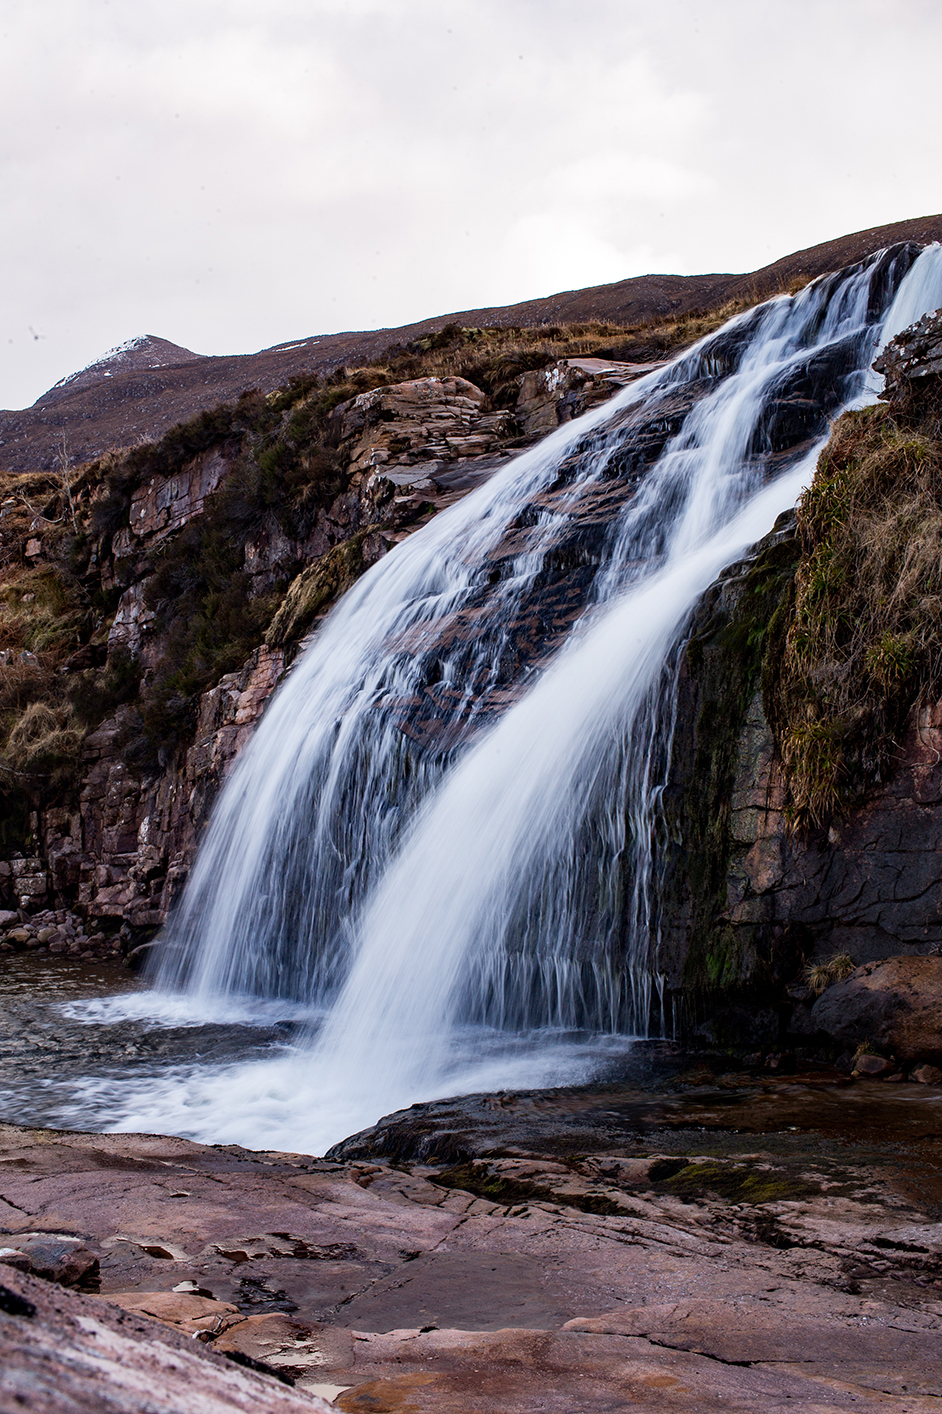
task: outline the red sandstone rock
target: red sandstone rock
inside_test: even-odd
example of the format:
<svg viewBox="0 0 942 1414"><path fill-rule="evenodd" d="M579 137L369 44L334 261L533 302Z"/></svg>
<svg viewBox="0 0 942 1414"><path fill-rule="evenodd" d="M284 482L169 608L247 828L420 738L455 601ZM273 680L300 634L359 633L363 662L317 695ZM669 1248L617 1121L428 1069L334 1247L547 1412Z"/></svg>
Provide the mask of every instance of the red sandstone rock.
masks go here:
<svg viewBox="0 0 942 1414"><path fill-rule="evenodd" d="M109 1293L109 1300L129 1311L152 1317L190 1335L201 1333L217 1334L238 1323L241 1318L238 1308L230 1303L220 1302L193 1294L162 1291L150 1292L123 1292Z"/></svg>
<svg viewBox="0 0 942 1414"><path fill-rule="evenodd" d="M420 1414L605 1414L628 1408L644 1414L855 1410L857 1414L926 1414L942 1396L942 1321L931 1285L942 1247L939 1225L895 1190L880 1198L880 1178L861 1172L856 1195L843 1156L841 1190L761 1203L729 1203L688 1181L681 1197L670 1193L670 1177L748 1159L682 1161L605 1151L586 1161L527 1154L486 1161L489 1177L534 1185L531 1199L503 1205L439 1183L434 1169L370 1162L344 1164L145 1135L84 1135L0 1127L0 1222L10 1235L44 1226L87 1232L101 1250L103 1295L116 1292L126 1310L0 1269L0 1283L38 1308L39 1318L0 1314L0 1412L20 1414L14 1396L30 1387L40 1414L219 1414L250 1407L259 1414L301 1414L304 1389L325 1388L342 1410ZM587 1143L586 1107L595 1103L600 1122L621 1102L609 1088L594 1099L552 1092L527 1109L527 1097L502 1096L493 1119L529 1127L555 1114ZM869 1090L882 1104L882 1086L828 1092L810 1085L806 1103L821 1113ZM260 1361L300 1382L294 1392L220 1359L222 1353ZM801 1086L789 1080L765 1123L780 1129ZM893 1092L892 1114L909 1108L933 1129L922 1095ZM755 1152L761 1136L745 1136L757 1180L775 1163ZM180 1331L193 1321L209 1336L220 1315L219 1335L206 1347ZM602 1188L622 1198L618 1212L592 1206ZM753 1096L749 1118L761 1122L761 1101ZM252 1311L258 1301L297 1309ZM851 1271L866 1289L847 1291ZM479 1098L464 1105L484 1115ZM139 1312L161 1314L162 1327Z"/></svg>

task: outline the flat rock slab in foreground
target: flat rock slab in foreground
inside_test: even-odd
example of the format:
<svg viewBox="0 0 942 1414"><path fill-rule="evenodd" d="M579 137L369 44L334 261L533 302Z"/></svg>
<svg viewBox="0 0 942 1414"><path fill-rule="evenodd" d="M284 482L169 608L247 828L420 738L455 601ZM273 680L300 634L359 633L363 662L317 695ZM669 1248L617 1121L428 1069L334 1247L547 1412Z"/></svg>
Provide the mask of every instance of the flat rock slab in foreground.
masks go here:
<svg viewBox="0 0 942 1414"><path fill-rule="evenodd" d="M256 1413L315 1409L318 1391L343 1410L421 1414L593 1414L604 1411L942 1411L942 1224L938 1223L938 1093L924 1086L714 1077L670 1094L549 1092L541 1096L473 1097L397 1116L398 1144L411 1116L428 1152L429 1125L462 1120L464 1152L445 1161L319 1160L140 1135L84 1135L0 1126L0 1246L39 1251L35 1233L75 1238L99 1256L101 1295L80 1295L0 1265L0 1282L37 1308L33 1316L10 1308L0 1317L0 1410L230 1410L251 1390ZM866 1128L869 1104L877 1137L867 1151L832 1134L841 1108L858 1134ZM155 1396L150 1404L134 1404L139 1354L155 1343L145 1360ZM591 1118L567 1153L559 1138L581 1107ZM30 1371L41 1371L42 1402L17 1402ZM272 1374L233 1364L232 1358L261 1362ZM539 1153L540 1115L550 1144ZM603 1098L612 1117L606 1145Z"/></svg>

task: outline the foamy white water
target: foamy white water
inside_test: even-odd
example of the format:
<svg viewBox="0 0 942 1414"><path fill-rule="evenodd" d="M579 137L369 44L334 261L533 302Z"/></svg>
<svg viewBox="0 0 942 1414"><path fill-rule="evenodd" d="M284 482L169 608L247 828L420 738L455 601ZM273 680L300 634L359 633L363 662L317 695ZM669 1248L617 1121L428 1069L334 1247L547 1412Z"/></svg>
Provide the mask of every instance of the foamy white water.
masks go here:
<svg viewBox="0 0 942 1414"><path fill-rule="evenodd" d="M132 1095L87 1086L78 1109L115 1128L163 1129L198 1137L318 1151L383 1113L434 1095L583 1078L605 1046L599 1036L641 1034L658 1025L657 820L672 727L673 664L691 611L713 578L764 534L810 478L829 415L875 395L868 368L880 343L942 300L942 252L934 246L913 262L908 252L876 259L747 314L578 423L569 424L389 555L345 597L272 703L220 801L169 940L155 1008L181 1006L196 1018L256 1004L301 1005L327 1017L307 1045L243 1066L173 1071ZM578 621L554 660L517 684L516 699L496 722L487 710L516 616L544 588L555 551L589 498L619 475L633 487L607 537ZM443 683L460 736L440 750L417 749L403 730L403 705L438 690ZM654 462L645 462L645 439L659 418L677 424ZM808 405L808 427L792 432L787 395L798 389ZM485 597L489 611L477 633L450 632ZM510 535L519 547L491 586L495 551ZM561 1039L576 1028L596 1038L575 1049Z"/></svg>

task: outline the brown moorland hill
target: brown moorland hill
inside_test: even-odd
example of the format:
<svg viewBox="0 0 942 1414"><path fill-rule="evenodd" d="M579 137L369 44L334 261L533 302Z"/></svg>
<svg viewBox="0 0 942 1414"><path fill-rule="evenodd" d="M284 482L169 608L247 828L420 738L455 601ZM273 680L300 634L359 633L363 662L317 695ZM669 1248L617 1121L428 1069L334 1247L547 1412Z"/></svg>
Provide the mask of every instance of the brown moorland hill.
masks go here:
<svg viewBox="0 0 942 1414"><path fill-rule="evenodd" d="M0 470L11 472L43 470L54 466L64 439L71 462L81 463L113 447L151 440L200 411L234 399L249 388L268 393L295 377L328 375L339 367L375 363L391 345L418 340L454 322L467 327L533 328L598 321L638 331L651 322L749 299L759 300L853 262L886 245L907 239L925 243L942 239L942 213L903 221L851 234L793 254L748 274L648 275L505 306L467 310L426 319L400 328L336 333L287 342L251 355L201 356L152 335L131 341L117 357L101 361L53 387L26 410L0 412Z"/></svg>

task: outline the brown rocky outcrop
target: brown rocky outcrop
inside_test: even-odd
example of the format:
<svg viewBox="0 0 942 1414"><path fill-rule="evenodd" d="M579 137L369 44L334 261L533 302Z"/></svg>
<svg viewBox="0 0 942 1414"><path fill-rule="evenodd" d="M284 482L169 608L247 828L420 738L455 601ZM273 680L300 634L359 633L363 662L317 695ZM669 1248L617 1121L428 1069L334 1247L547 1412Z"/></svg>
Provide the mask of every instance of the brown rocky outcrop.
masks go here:
<svg viewBox="0 0 942 1414"><path fill-rule="evenodd" d="M882 397L897 404L908 399L912 394L912 385L919 386L927 380L926 388L942 375L942 326L940 326L939 311L929 312L892 340L875 361L874 369L884 375L885 383Z"/></svg>
<svg viewBox="0 0 942 1414"><path fill-rule="evenodd" d="M429 478L443 463L493 453L511 431L511 416L507 411L484 412L485 393L466 379L458 377L429 377L371 390L336 408L330 416L336 439L348 443L350 472L371 472L385 468L396 485ZM424 479L407 470L421 465Z"/></svg>
<svg viewBox="0 0 942 1414"><path fill-rule="evenodd" d="M525 374L520 381L520 392L516 407L516 417L524 433L531 436L544 435L611 397L618 389L661 366L657 361L644 364L587 357L560 360L550 367Z"/></svg>
<svg viewBox="0 0 942 1414"><path fill-rule="evenodd" d="M127 733L133 730L133 709L127 709L88 737L84 745L87 768L76 812L48 810L43 819L46 854L53 883L60 896L73 898L84 914L125 920L136 928L161 924L192 862L197 842L221 782L250 733L285 667L283 651L261 648L239 672L229 674L201 698L195 739L170 770L155 777L135 775L120 750Z"/></svg>

